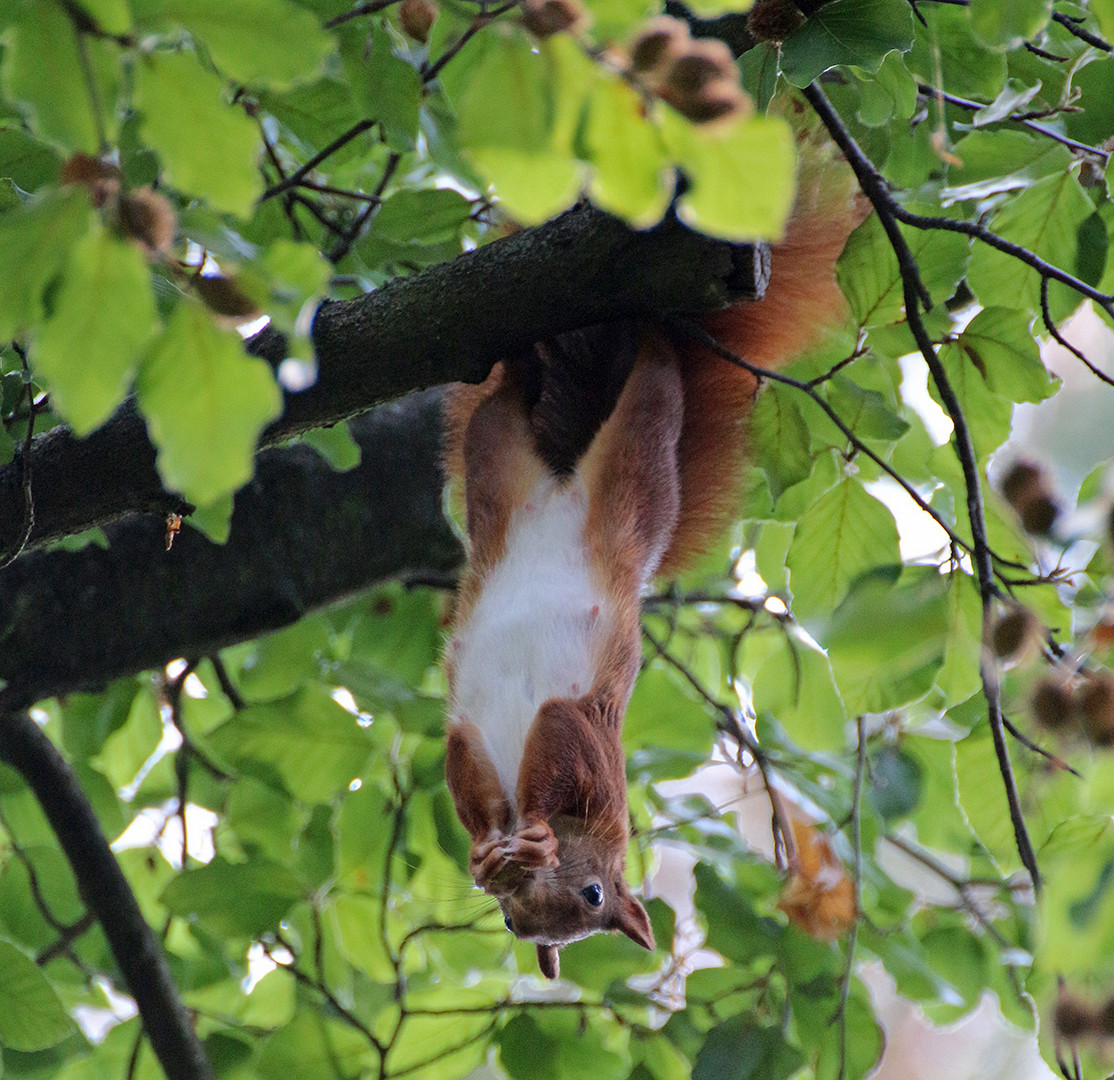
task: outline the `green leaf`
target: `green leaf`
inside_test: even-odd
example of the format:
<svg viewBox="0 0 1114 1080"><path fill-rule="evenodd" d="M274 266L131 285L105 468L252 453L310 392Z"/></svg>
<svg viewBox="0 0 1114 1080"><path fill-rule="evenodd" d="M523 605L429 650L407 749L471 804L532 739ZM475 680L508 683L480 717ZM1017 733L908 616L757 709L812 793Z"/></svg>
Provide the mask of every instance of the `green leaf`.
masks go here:
<svg viewBox="0 0 1114 1080"><path fill-rule="evenodd" d="M225 103L223 82L203 67L194 53L180 52L145 55L135 64L136 104L142 115L141 130L144 139L157 151L169 181L183 193L203 197L215 208L246 217L262 190L262 177L255 165L260 143L258 127L239 107Z"/></svg>
<svg viewBox="0 0 1114 1080"><path fill-rule="evenodd" d="M133 26L127 0L80 0L79 7L93 19L98 29L110 34L119 35L125 34Z"/></svg>
<svg viewBox="0 0 1114 1080"><path fill-rule="evenodd" d="M809 477L812 468L811 435L798 403L799 392L772 381L764 387L758 398L750 419L749 436L756 457L766 473L771 493L776 500L787 488Z"/></svg>
<svg viewBox="0 0 1114 1080"><path fill-rule="evenodd" d="M909 428L909 423L898 416L880 391L863 388L844 376L836 375L829 383L828 400L843 422L849 426L859 438L884 440L888 442L897 441Z"/></svg>
<svg viewBox="0 0 1114 1080"><path fill-rule="evenodd" d="M103 747L91 761L109 780L117 790L131 784L160 744L164 731L157 701L151 692L144 690L134 696L125 723L105 740Z"/></svg>
<svg viewBox="0 0 1114 1080"><path fill-rule="evenodd" d="M339 949L349 963L376 981L387 983L393 981L394 971L389 953L380 931L382 901L378 896L340 894L327 910L332 920ZM380 826L365 821L364 828Z"/></svg>
<svg viewBox="0 0 1114 1080"><path fill-rule="evenodd" d="M310 446L328 462L334 470L341 472L350 470L359 466L362 455L361 447L353 438L347 424L341 423L329 427L312 429L301 436L301 441Z"/></svg>
<svg viewBox="0 0 1114 1080"><path fill-rule="evenodd" d="M796 157L795 137L785 120L775 117L754 116L736 121L726 128L691 124L672 110L662 110L662 133L666 146L690 184L678 201L677 216L691 228L737 242L781 238L796 195L795 175Z"/></svg>
<svg viewBox="0 0 1114 1080"><path fill-rule="evenodd" d="M395 241L406 242L424 241L429 242L456 235L472 213L473 203L458 192L451 189L402 190L386 200L374 221L374 230L376 234Z"/></svg>
<svg viewBox="0 0 1114 1080"><path fill-rule="evenodd" d="M374 1049L362 1033L338 1020L327 1019L320 1010L303 1008L298 1011L290 1024L271 1035L264 1044L256 1066L256 1075L262 1080L322 1080L334 1077L353 1077L363 1075L376 1059Z"/></svg>
<svg viewBox="0 0 1114 1080"><path fill-rule="evenodd" d="M180 23L205 45L217 67L228 77L242 83L283 87L315 75L331 47L330 36L322 29L316 17L304 7L288 0L205 0L164 0L161 14Z"/></svg>
<svg viewBox="0 0 1114 1080"><path fill-rule="evenodd" d="M871 215L852 234L837 265L837 279L849 302L854 319L861 328L882 326L898 321L904 309L904 283L895 254L877 215ZM964 275L969 255L969 240L960 234L946 231L901 229L917 263L922 280L932 296L939 299L949 298Z"/></svg>
<svg viewBox="0 0 1114 1080"><path fill-rule="evenodd" d="M44 316L43 296L66 261L72 248L90 227L93 217L86 194L77 190L63 193L52 192L22 208L0 215L0 248L6 255L0 262L0 339L5 341L26 330Z"/></svg>
<svg viewBox="0 0 1114 1080"><path fill-rule="evenodd" d="M1074 269L1077 246L1077 229L1095 210L1072 170L1037 181L1026 190L1008 200L989 223L992 231L1009 241L1025 248L1042 259L1070 272ZM973 249L968 279L971 287L983 305L1013 308L1031 312L1039 309L1040 279L1039 273L1017 258L981 243Z"/></svg>
<svg viewBox="0 0 1114 1080"><path fill-rule="evenodd" d="M385 25L376 22L369 33L349 33L343 38L342 53L353 96L363 115L377 120L389 146L396 151L412 150L418 130L422 80L413 65L395 54L393 41Z"/></svg>
<svg viewBox="0 0 1114 1080"><path fill-rule="evenodd" d="M149 271L143 255L137 246L117 239L102 228L94 228L75 244L63 274L50 315L37 337L33 363L50 385L53 405L79 436L88 434L110 416L126 394L142 349L156 328L156 312Z"/></svg>
<svg viewBox="0 0 1114 1080"><path fill-rule="evenodd" d="M180 872L168 883L161 896L162 903L176 916L202 922L208 930L218 935L241 936L255 935L274 929L293 905L304 896L305 890L298 878L285 866L264 860L231 863L218 856L206 865Z"/></svg>
<svg viewBox="0 0 1114 1080"><path fill-rule="evenodd" d="M805 1061L798 1048L789 1043L780 1028L761 1026L748 1016L739 1015L720 1023L710 1031L694 1062L691 1080L782 1080L795 1074Z"/></svg>
<svg viewBox="0 0 1114 1080"><path fill-rule="evenodd" d="M78 34L74 23L57 0L21 4L20 16L7 32L7 44L0 72L0 87L8 100L22 105L27 109L33 130L47 140L70 152L79 150L95 155L101 148L100 123L110 123L114 97L115 63L89 35L82 39L86 61L82 59ZM90 72L100 100L94 105L85 71Z"/></svg>
<svg viewBox="0 0 1114 1080"><path fill-rule="evenodd" d="M800 520L787 556L795 615L802 618L831 612L843 598L854 578L874 566L900 564L897 530L890 510L866 492L859 481L849 477L820 498Z"/></svg>
<svg viewBox="0 0 1114 1080"><path fill-rule="evenodd" d="M982 651L982 607L976 583L973 578L959 571L955 571L949 575L947 634L944 662L936 677L936 685L944 695L946 705L952 705L965 701L981 688L980 660Z"/></svg>
<svg viewBox="0 0 1114 1080"><path fill-rule="evenodd" d="M222 330L200 304L182 300L140 370L136 385L137 397L158 453L158 471L169 488L204 506L240 488L253 474L256 444L263 427L281 411L282 399L269 365L244 353L242 340L236 332Z"/></svg>
<svg viewBox="0 0 1114 1080"><path fill-rule="evenodd" d="M27 1052L41 1050L55 1045L72 1033L74 1026L51 984L31 958L25 955L9 942L0 940L0 1046L10 1050Z"/></svg>
<svg viewBox="0 0 1114 1080"><path fill-rule="evenodd" d="M1003 874L1011 873L1021 866L992 738L986 725L982 724L955 745L957 787L960 807L974 832Z"/></svg>
<svg viewBox="0 0 1114 1080"><path fill-rule="evenodd" d="M1005 50L1017 48L1027 41L1034 40L1043 28L1047 25L1052 13L1052 0L970 0L969 15L974 35L984 44L991 48Z"/></svg>
<svg viewBox="0 0 1114 1080"><path fill-rule="evenodd" d="M880 712L916 701L928 691L938 671L947 623L947 581L933 568L906 567L895 583L892 573L883 570L859 579L836 612L823 639L827 645L836 682L849 713ZM880 625L886 628L884 635L877 632Z"/></svg>
<svg viewBox="0 0 1114 1080"><path fill-rule="evenodd" d="M927 31L918 33L906 61L909 68L918 81L932 86L941 85L951 93L979 100L994 100L1001 91L1007 77L1007 63L1005 53L985 48L973 37L967 11L963 8L939 5L920 11L928 26Z"/></svg>
<svg viewBox="0 0 1114 1080"><path fill-rule="evenodd" d="M794 741L806 750L839 750L845 746L847 716L835 686L828 657L808 636L794 629L783 632L766 634L755 640L748 640L743 657L743 671L750 678L755 707L762 715L772 714L783 727L791 733Z"/></svg>
<svg viewBox="0 0 1114 1080"><path fill-rule="evenodd" d="M887 123L893 118L904 119L911 117L916 106L917 94L917 85L905 64L901 53L894 49L886 57L873 78L862 77L859 86L860 98L859 121L869 127L878 127Z"/></svg>
<svg viewBox="0 0 1114 1080"><path fill-rule="evenodd" d="M1042 361L1038 345L1029 331L1026 317L1008 308L985 308L971 321L959 336L959 346L982 375L991 391L1015 402L1038 402L1054 395L1060 382L1051 378Z"/></svg>
<svg viewBox="0 0 1114 1080"><path fill-rule="evenodd" d="M524 33L509 31L505 24L499 24L482 36L480 56L474 55L462 83L453 95L461 144L472 149L479 147L500 147L528 154L546 150L552 95L545 59L535 51Z"/></svg>
<svg viewBox="0 0 1114 1080"><path fill-rule="evenodd" d="M872 73L877 72L887 54L894 50L905 53L913 43L913 16L908 4L898 0L834 0L816 11L803 26L788 37L782 46L781 59L782 73L792 85L803 88L828 69L837 65L853 65Z"/></svg>
<svg viewBox="0 0 1114 1080"><path fill-rule="evenodd" d="M589 175L588 191L593 202L603 209L622 217L637 228L645 228L659 221L667 208L673 192L673 177L661 131L646 118L644 100L632 87L617 78L596 81L592 89L583 136L592 170Z"/></svg>
<svg viewBox="0 0 1114 1080"><path fill-rule="evenodd" d="M589 1020L585 1023L573 1010L549 1010L515 1015L501 1030L497 1038L502 1066L511 1080L566 1080L578 1076L591 1076L593 1080L625 1080L629 1070L629 1054L623 1044L621 1029L607 1027L602 1022Z"/></svg>
<svg viewBox="0 0 1114 1080"><path fill-rule="evenodd" d="M336 703L324 687L310 686L286 699L245 707L212 733L208 740L215 751L241 769L266 781L278 777L289 792L306 803L327 802L343 790L361 773L372 748L369 732L349 713Z"/></svg>
<svg viewBox="0 0 1114 1080"><path fill-rule="evenodd" d="M0 175L23 191L33 192L55 180L59 176L60 162L58 155L46 145L18 127L5 125L0 120ZM17 205L19 200L13 200L13 205Z"/></svg>
<svg viewBox="0 0 1114 1080"><path fill-rule="evenodd" d="M661 664L653 663L645 668L637 681L622 731L624 745L629 756L646 747L672 750L685 754L704 756L710 751L714 736L714 724L705 707L682 689Z"/></svg>

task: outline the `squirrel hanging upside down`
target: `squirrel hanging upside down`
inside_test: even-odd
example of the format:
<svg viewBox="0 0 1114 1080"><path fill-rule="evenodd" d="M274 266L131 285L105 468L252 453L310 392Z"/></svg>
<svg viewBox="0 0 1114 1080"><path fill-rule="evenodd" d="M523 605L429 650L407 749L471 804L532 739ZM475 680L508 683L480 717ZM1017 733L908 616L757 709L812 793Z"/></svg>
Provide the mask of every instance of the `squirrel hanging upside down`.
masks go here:
<svg viewBox="0 0 1114 1080"><path fill-rule="evenodd" d="M640 594L655 574L675 573L715 538L735 508L744 452L745 421L758 386L753 376L690 341L674 340L662 327L627 320L569 333L497 365L483 385L455 387L446 410L448 471L463 477L470 557L459 591L446 665L450 688L446 774L458 814L472 841L470 867L477 885L498 899L508 930L536 944L541 972L551 979L559 973L559 947L598 932L619 930L647 949L655 947L649 917L624 880L629 821L620 729L640 663ZM783 242L774 247L766 296L702 318L703 327L736 354L761 367L776 367L806 349L845 309L833 269L849 233L861 219L846 190L834 199L822 184L801 195Z"/></svg>

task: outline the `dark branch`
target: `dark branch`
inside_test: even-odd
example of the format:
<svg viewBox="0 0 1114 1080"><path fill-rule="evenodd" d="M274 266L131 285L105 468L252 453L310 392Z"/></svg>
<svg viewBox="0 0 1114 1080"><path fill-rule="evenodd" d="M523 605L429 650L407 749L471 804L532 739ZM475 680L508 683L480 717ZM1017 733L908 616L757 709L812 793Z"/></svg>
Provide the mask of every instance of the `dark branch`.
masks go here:
<svg viewBox="0 0 1114 1080"><path fill-rule="evenodd" d="M965 415L924 323L920 306L930 307L914 256L896 222L904 219L876 169L862 152L817 84L813 82L803 93L852 167L864 193L869 198L891 242L901 270L907 322L953 425L954 448L964 476L968 518L973 541L972 553L983 609L984 635L992 617L990 607L996 593L992 555L987 537L977 458ZM988 706L988 718L996 755L1005 790L1019 856L1031 878L1035 893L1040 890L1040 875L1028 833L1006 743L997 676L991 664L981 664L984 695Z"/></svg>
<svg viewBox="0 0 1114 1080"><path fill-rule="evenodd" d="M269 450L260 455L255 479L238 494L229 542L215 545L187 526L167 552L163 520L136 516L109 528L110 547L29 553L0 574L0 678L9 684L0 691L0 708L14 709L46 696L85 687L99 687L112 678L158 667L177 657L201 657L229 644L284 626L310 611L385 579L449 573L460 563L460 548L441 511L439 394L431 392L385 406L351 423L364 457L359 467L338 473L306 445Z"/></svg>
<svg viewBox="0 0 1114 1080"><path fill-rule="evenodd" d="M647 232L635 232L605 214L583 206L541 227L518 233L352 301L323 304L312 329L318 367L317 384L304 392L286 395L284 415L265 432L261 444L268 447L313 427L335 423L406 392L457 380L480 381L497 359L569 330L622 317L660 317L663 313L709 310L752 292L765 273L761 247L723 243L692 233L673 221ZM130 402L100 429L82 441L60 427L35 440L31 456L34 465L36 518L27 550L137 511L159 514L188 511L181 499L162 489L144 422ZM25 518L18 465L0 467L0 551L13 550ZM275 361L283 359L282 342L271 332L255 343L257 352ZM0 606L0 630L7 622Z"/></svg>
<svg viewBox="0 0 1114 1080"><path fill-rule="evenodd" d="M137 1005L147 1037L169 1080L214 1080L212 1072L193 1029L191 1015L181 1001L159 942L143 917L128 884L101 831L93 809L70 768L47 737L24 710L0 715L0 758L19 772L30 786L59 841L72 868L85 902L100 922L126 984Z"/></svg>

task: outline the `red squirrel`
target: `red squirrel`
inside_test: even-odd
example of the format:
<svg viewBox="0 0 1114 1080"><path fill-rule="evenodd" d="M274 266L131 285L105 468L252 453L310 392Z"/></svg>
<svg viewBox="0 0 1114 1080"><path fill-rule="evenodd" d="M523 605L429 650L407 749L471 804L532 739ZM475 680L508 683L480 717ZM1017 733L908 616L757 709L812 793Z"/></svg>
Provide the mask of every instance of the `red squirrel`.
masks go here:
<svg viewBox="0 0 1114 1080"><path fill-rule="evenodd" d="M535 943L541 972L555 979L561 946L601 931L620 931L649 950L655 946L649 917L624 880L629 827L621 724L641 661L640 594L657 573L674 573L713 539L735 509L744 456L745 420L758 386L753 375L656 326L623 321L569 334L498 364L483 385L454 387L446 411L448 471L462 477L470 548L445 659L450 691L445 775L460 819L471 837L470 868L476 884L497 899L511 933ZM834 199L817 189L801 195L784 240L772 250L770 281L764 297L703 318L704 327L730 349L758 366L773 367L801 352L845 310L833 269L849 233L861 218L845 195Z"/></svg>

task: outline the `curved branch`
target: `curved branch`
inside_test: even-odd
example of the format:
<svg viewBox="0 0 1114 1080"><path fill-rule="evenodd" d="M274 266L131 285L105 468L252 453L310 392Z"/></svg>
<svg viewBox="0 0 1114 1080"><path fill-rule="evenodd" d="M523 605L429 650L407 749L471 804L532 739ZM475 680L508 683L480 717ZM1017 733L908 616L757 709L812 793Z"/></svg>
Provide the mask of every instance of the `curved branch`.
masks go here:
<svg viewBox="0 0 1114 1080"><path fill-rule="evenodd" d="M0 715L0 758L19 772L33 791L63 849L78 882L82 897L101 925L126 984L137 1005L146 1035L169 1080L213 1080L214 1075L193 1029L192 1016L181 1001L160 944L143 917L129 885L103 834L93 809L70 768L53 744L24 710Z"/></svg>
<svg viewBox="0 0 1114 1080"><path fill-rule="evenodd" d="M159 518L133 516L109 529L110 547L28 553L0 574L0 681L0 709L16 709L46 696L102 685L111 679L161 666L179 656L205 656L224 646L289 624L304 614L384 579L451 574L461 562L460 546L441 512L440 395L431 391L379 408L350 424L363 453L361 466L338 473L306 445L268 450L260 454L255 478L237 496L229 541L220 546L185 526L169 552L165 548L165 521Z"/></svg>
<svg viewBox="0 0 1114 1080"><path fill-rule="evenodd" d="M983 615L983 641L987 640L993 620L992 603L996 592L992 555L987 536L977 460L966 418L922 318L921 311L925 291L914 256L896 223L903 213L884 185L884 181L852 137L815 81L803 93L848 161L889 236L901 269L907 322L953 424L954 447L964 476L968 516L973 544L972 558L978 579ZM1031 878L1035 893L1040 890L1040 876L1024 817L1006 743L997 672L989 662L980 665L984 696L988 706L988 718L1019 855Z"/></svg>
<svg viewBox="0 0 1114 1080"><path fill-rule="evenodd" d="M535 229L527 229L351 301L322 304L311 330L319 372L314 387L286 395L283 415L265 431L260 445L271 446L311 428L335 423L399 395L450 381L481 381L497 359L569 330L622 317L660 317L662 313L716 309L739 297L760 295L768 267L763 246L734 245L700 236L671 220L648 232L634 232L618 220L585 205ZM129 401L100 429L82 441L60 427L35 440L30 457L34 466L36 519L26 550L136 511L161 514L184 511L181 499L164 490L155 467L155 454L141 416ZM24 520L19 465L0 467L0 552L14 550ZM284 356L277 334L264 334L254 350L276 361Z"/></svg>

